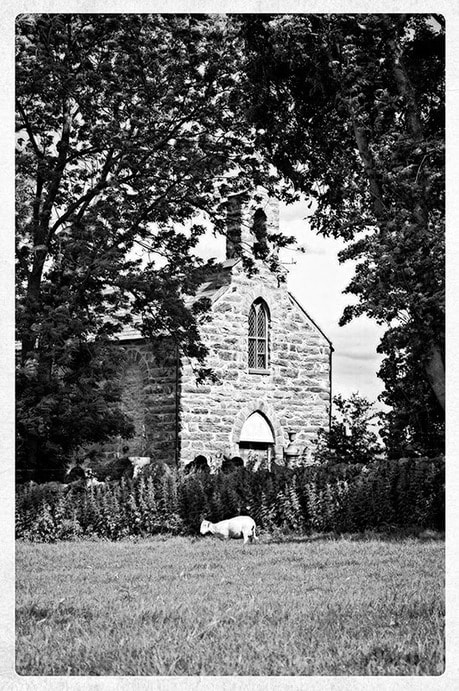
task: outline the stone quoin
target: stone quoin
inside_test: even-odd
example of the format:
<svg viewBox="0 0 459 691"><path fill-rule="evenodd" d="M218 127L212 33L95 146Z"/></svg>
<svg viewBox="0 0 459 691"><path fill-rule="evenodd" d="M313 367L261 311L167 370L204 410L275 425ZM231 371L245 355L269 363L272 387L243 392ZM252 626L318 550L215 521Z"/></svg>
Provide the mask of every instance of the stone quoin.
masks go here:
<svg viewBox="0 0 459 691"><path fill-rule="evenodd" d="M266 242L265 234L279 232L279 208L277 200L262 195L243 202L235 195L229 204L226 257L219 270L202 285L197 296L210 298L212 320L201 327L202 338L209 350L207 364L217 376L217 381L197 384L191 363L165 342L160 355L135 328L124 330L121 340L127 354L125 369L122 373L123 406L135 424L135 437L127 441L132 455L149 456L153 460L183 467L199 456L204 456L212 469L219 469L224 459L239 457L250 467L270 467L272 463L296 465L309 463L312 443L320 428L328 429L331 397L331 364L332 344L290 292L287 286L260 261L256 261L258 273L248 276L236 251L239 243L245 246ZM293 436L294 453L285 453Z"/></svg>

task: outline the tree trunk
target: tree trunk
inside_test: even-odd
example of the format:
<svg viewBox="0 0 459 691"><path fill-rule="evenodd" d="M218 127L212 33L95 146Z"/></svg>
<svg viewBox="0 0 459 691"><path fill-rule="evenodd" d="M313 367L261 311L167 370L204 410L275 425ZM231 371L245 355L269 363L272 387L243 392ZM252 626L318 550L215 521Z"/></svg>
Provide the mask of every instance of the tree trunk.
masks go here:
<svg viewBox="0 0 459 691"><path fill-rule="evenodd" d="M355 116L351 108L349 107L350 114L353 126L354 134L360 157L362 161L367 178L369 182L369 188L373 203L373 210L377 221L381 224L383 223L386 215L386 209L383 201L382 192L379 184L374 162L364 128L358 126Z"/></svg>
<svg viewBox="0 0 459 691"><path fill-rule="evenodd" d="M423 142L424 138L422 124L419 112L419 108L414 90L400 56L400 48L394 40L388 42L393 58L393 73L398 92L406 105L406 121L408 131L415 141ZM441 349L434 343L430 348L425 367L428 380L437 399L443 410L445 410L445 370ZM425 203L420 201L414 209L414 215L419 226L427 229L429 218Z"/></svg>
<svg viewBox="0 0 459 691"><path fill-rule="evenodd" d="M428 380L439 403L444 411L445 409L445 370L442 355L439 347L435 343L430 348L425 367Z"/></svg>

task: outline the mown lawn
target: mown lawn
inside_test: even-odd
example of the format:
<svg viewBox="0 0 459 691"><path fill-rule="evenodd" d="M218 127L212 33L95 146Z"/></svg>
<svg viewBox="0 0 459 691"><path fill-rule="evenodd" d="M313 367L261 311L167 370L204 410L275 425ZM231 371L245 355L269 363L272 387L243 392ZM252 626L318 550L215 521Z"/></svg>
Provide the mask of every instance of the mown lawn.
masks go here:
<svg viewBox="0 0 459 691"><path fill-rule="evenodd" d="M16 671L22 675L440 675L443 671L444 594L443 590L444 548L443 541L406 539L400 541L336 539L332 540L295 539L281 543L261 538L259 544L243 546L239 540L224 543L208 538L173 537L130 542L68 542L53 544L17 543L17 626Z"/></svg>

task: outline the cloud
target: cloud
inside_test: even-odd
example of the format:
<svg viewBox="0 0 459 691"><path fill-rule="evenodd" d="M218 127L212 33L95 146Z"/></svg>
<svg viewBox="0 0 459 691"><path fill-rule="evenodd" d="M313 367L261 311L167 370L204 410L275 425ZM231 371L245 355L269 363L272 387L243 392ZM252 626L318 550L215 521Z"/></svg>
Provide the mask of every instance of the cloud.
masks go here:
<svg viewBox="0 0 459 691"><path fill-rule="evenodd" d="M312 243L307 242L303 246L305 250L305 254L308 255L327 255L327 251L326 247L317 245L315 247Z"/></svg>
<svg viewBox="0 0 459 691"><path fill-rule="evenodd" d="M355 351L341 351L338 356L338 357L351 360L368 361L379 361L382 357L376 353L367 352L360 350Z"/></svg>
<svg viewBox="0 0 459 691"><path fill-rule="evenodd" d="M308 202L301 200L297 202L289 205L280 202L281 223L285 223L292 221L296 223L300 222L304 222L308 223L307 217L311 215L312 210L308 206Z"/></svg>

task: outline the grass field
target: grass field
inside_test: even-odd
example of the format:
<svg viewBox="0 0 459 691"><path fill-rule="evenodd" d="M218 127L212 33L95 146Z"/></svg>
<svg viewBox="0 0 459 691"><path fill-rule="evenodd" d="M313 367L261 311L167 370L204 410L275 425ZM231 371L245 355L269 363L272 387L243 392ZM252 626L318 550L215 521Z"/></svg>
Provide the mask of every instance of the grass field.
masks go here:
<svg viewBox="0 0 459 691"><path fill-rule="evenodd" d="M71 542L51 544L17 543L17 636L16 671L23 675L440 675L443 671L444 594L443 590L444 546L442 541L407 539L398 541L341 539L337 540L301 539L279 542L261 538L259 544L243 546L239 540L224 543L208 538L175 537L129 542Z"/></svg>

